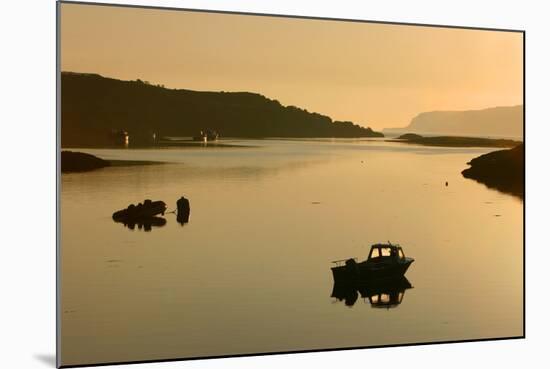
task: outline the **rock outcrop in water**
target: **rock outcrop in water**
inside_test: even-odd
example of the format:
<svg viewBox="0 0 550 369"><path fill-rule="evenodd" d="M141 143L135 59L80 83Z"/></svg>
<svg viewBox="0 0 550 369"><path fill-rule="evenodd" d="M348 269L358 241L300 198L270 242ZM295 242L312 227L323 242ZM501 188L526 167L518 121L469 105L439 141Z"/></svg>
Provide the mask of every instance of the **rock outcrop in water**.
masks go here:
<svg viewBox="0 0 550 369"><path fill-rule="evenodd" d="M150 199L146 199L143 203L140 203L136 205L131 204L126 208L115 212L112 216L114 220L127 220L129 219L134 220L139 219L143 219L159 215L164 215L166 208L166 204L162 201L151 201Z"/></svg>
<svg viewBox="0 0 550 369"><path fill-rule="evenodd" d="M80 152L66 151L61 151L61 173L78 172L83 172L101 168L109 166L111 164L107 161L99 158L93 155L85 153Z"/></svg>
<svg viewBox="0 0 550 369"><path fill-rule="evenodd" d="M423 145L428 146L457 147L514 147L520 144L522 142L508 139L495 139L471 137L445 136L426 137L416 134L409 133L402 135L393 140L387 140L391 142L398 142Z"/></svg>
<svg viewBox="0 0 550 369"><path fill-rule="evenodd" d="M153 227L161 227L166 224L166 220L157 215L164 215L166 208L166 204L162 201L152 201L148 199L137 205L131 204L126 208L113 213L112 217L115 222L122 223L131 230L134 230L137 224L138 229L142 229L145 231L151 231Z"/></svg>
<svg viewBox="0 0 550 369"><path fill-rule="evenodd" d="M522 144L512 149L496 151L482 155L473 159L468 163L471 167L462 171L462 175L466 178L473 179L484 184L488 187L523 198L524 194L524 145Z"/></svg>

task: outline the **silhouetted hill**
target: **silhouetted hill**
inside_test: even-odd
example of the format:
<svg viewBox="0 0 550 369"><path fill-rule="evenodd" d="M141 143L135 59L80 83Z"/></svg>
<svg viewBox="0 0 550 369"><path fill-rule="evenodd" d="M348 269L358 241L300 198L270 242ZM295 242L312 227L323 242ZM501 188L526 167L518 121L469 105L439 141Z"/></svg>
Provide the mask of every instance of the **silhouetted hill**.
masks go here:
<svg viewBox="0 0 550 369"><path fill-rule="evenodd" d="M496 189L523 198L524 194L524 145L522 144L512 149L495 151L478 157L473 159L468 163L471 167L462 171L463 176L477 181L484 184L488 187Z"/></svg>
<svg viewBox="0 0 550 369"><path fill-rule="evenodd" d="M109 143L109 136L113 130L124 130L128 132L131 144L143 140L154 132L159 136L192 136L202 129L210 127L226 137L383 137L382 134L349 122L334 121L329 117L292 106L283 106L276 100L269 99L259 94L244 92L204 92L178 89L169 89L138 80L134 81L123 81L104 77L94 74L63 72L61 76L61 136L63 146L84 145L101 145Z"/></svg>
<svg viewBox="0 0 550 369"><path fill-rule="evenodd" d="M511 137L523 137L523 104L518 106L489 108L481 110L459 111L443 111L425 112L416 116L407 127L384 129L384 132L409 132L414 133L474 136Z"/></svg>

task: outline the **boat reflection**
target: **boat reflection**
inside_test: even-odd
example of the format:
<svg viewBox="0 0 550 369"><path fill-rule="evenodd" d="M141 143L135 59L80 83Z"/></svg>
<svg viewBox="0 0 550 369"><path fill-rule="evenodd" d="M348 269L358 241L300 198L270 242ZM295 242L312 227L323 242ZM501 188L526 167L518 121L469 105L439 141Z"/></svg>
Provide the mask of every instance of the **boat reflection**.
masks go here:
<svg viewBox="0 0 550 369"><path fill-rule="evenodd" d="M400 276L395 278L375 280L364 282L360 284L350 283L346 281L339 281L334 283L331 297L335 298L339 301L343 301L345 305L350 307L354 305L360 296L365 302L369 302L372 308L384 308L388 309L397 307L403 300L406 289L413 288L405 276Z"/></svg>
<svg viewBox="0 0 550 369"><path fill-rule="evenodd" d="M138 229L146 232L150 232L154 227L162 227L167 223L165 218L153 216L154 217L146 217L135 219L118 219L113 221L116 223L122 223L126 227L131 230L135 230L137 225Z"/></svg>

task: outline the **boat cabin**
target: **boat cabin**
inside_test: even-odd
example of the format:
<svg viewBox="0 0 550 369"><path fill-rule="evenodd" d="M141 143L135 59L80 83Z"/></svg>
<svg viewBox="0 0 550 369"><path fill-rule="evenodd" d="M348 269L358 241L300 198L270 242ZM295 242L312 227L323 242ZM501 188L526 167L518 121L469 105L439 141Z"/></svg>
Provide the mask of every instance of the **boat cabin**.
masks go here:
<svg viewBox="0 0 550 369"><path fill-rule="evenodd" d="M397 259L404 259L405 257L402 248L398 245L393 245L389 243L387 244L376 244L371 246L371 249L368 257L368 261L371 261L375 262L384 260Z"/></svg>
<svg viewBox="0 0 550 369"><path fill-rule="evenodd" d="M331 268L335 281L340 280L361 280L365 281L383 278L387 278L399 276L403 276L409 267L415 260L405 256L401 246L392 244L388 242L387 244L375 244L371 246L367 260L359 262L354 258L335 261L336 265ZM338 265L343 262L345 265Z"/></svg>

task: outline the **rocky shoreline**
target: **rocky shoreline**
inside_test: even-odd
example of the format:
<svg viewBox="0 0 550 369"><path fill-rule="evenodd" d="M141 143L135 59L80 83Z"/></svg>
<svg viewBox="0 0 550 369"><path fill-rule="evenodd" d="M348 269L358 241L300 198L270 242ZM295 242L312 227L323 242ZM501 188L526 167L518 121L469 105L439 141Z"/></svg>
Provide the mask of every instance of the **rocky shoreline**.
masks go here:
<svg viewBox="0 0 550 369"><path fill-rule="evenodd" d="M524 181L525 177L524 160L524 145L520 144L512 149L495 151L478 157L473 159L468 163L471 167L462 171L462 175L466 178L472 179L485 185L490 188L493 188L503 192L511 194L523 199L524 197Z"/></svg>

